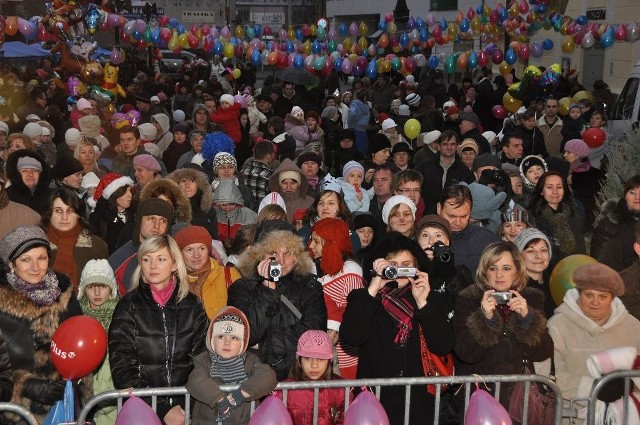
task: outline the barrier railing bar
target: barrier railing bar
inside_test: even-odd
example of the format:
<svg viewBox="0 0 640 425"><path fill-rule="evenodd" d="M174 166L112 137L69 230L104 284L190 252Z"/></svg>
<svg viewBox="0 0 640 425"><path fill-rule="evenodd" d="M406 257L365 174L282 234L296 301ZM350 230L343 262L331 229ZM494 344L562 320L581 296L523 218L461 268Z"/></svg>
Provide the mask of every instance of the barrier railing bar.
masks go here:
<svg viewBox="0 0 640 425"><path fill-rule="evenodd" d="M623 425L628 425L629 417L629 398L632 387L631 386L631 379L634 378L640 377L640 370L625 370L623 371L616 371L603 376L595 380L590 391L587 401L587 412L586 425L595 425L595 417L597 400L597 396L606 384L612 380L617 379L624 379L623 412Z"/></svg>
<svg viewBox="0 0 640 425"><path fill-rule="evenodd" d="M8 412L16 414L20 416L30 425L38 425L37 421L33 415L29 410L22 406L14 403L6 403L2 402L4 403L0 403L0 412Z"/></svg>

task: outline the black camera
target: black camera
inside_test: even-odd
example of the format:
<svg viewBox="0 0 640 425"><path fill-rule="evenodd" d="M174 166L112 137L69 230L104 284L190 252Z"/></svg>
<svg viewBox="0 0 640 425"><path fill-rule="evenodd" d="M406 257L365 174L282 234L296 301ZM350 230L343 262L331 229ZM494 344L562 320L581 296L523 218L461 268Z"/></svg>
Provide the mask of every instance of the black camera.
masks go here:
<svg viewBox="0 0 640 425"><path fill-rule="evenodd" d="M282 275L282 266L274 259L276 258L271 258L270 261L268 271L268 275L270 280L276 282L278 282L280 278Z"/></svg>
<svg viewBox="0 0 640 425"><path fill-rule="evenodd" d="M450 247L445 245L442 241L436 241L431 248L434 254L434 258L438 259L442 263L446 263L450 262L453 256Z"/></svg>
<svg viewBox="0 0 640 425"><path fill-rule="evenodd" d="M402 267L388 266L382 270L382 275L387 279L391 279L411 277L415 277L417 269L414 267Z"/></svg>
<svg viewBox="0 0 640 425"><path fill-rule="evenodd" d="M504 171L497 169L490 169L486 170L483 170L478 180L478 183L489 186L488 185L492 184L499 188L504 188L508 181L510 185L510 180L508 176Z"/></svg>

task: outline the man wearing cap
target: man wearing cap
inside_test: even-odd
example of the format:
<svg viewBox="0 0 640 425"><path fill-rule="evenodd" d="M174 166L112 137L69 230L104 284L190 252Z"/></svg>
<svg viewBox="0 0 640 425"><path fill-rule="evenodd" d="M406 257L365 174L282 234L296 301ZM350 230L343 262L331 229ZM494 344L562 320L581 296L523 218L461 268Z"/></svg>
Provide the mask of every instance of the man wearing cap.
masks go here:
<svg viewBox="0 0 640 425"><path fill-rule="evenodd" d="M52 189L49 188L52 179L51 174L51 168L43 156L36 152L25 149L21 149L10 154L7 160L6 172L11 184L6 190L10 200L27 206L42 215L48 207L48 199Z"/></svg>
<svg viewBox="0 0 640 425"><path fill-rule="evenodd" d="M459 125L460 133L462 139L470 138L476 141L480 149L481 153L491 153L491 148L489 143L478 130L478 125L480 122L478 115L474 112L466 112L462 114L461 121Z"/></svg>
<svg viewBox="0 0 640 425"><path fill-rule="evenodd" d="M35 211L31 208L25 205L10 200L7 192L4 188L5 184L4 180L0 179L0 239L19 226L26 225L39 225L41 219L40 214Z"/></svg>
<svg viewBox="0 0 640 425"><path fill-rule="evenodd" d="M439 149L438 140L441 134L440 130L433 130L428 132L419 134L417 138L417 145L419 148L413 158L414 169L419 170L423 168L427 164L433 161L438 157Z"/></svg>
<svg viewBox="0 0 640 425"><path fill-rule="evenodd" d="M460 158L457 154L457 149L459 140L457 134L452 131L444 131L438 139L439 152L436 158L419 170L424 177L424 181L422 189L422 197L425 203L425 214L432 214L436 212L436 205L444 187L453 182L459 182L463 181L469 183L473 182L473 175L469 169L463 164Z"/></svg>
<svg viewBox="0 0 640 425"><path fill-rule="evenodd" d="M74 192L81 198L83 197L85 191L81 186L83 175L83 166L78 159L71 157L61 157L53 168L53 172L56 182L60 188L64 188Z"/></svg>
<svg viewBox="0 0 640 425"><path fill-rule="evenodd" d="M519 166L523 157L523 141L521 133L511 132L504 135L501 144L501 152L497 155L500 157L501 163L506 163Z"/></svg>
<svg viewBox="0 0 640 425"><path fill-rule="evenodd" d="M140 202L137 209L134 228L131 240L122 245L110 256L108 260L115 273L121 296L125 294L130 287L131 283L131 277L138 264L137 253L139 247L142 242L152 236L171 234L171 228L174 217L174 209L170 202L157 198L151 198Z"/></svg>
<svg viewBox="0 0 640 425"><path fill-rule="evenodd" d="M501 166L500 158L498 156L486 153L484 153L476 157L473 162L472 169L476 182L480 182L481 177L483 177L483 172L488 171L499 170ZM491 178L485 172L482 184L486 184L486 181Z"/></svg>

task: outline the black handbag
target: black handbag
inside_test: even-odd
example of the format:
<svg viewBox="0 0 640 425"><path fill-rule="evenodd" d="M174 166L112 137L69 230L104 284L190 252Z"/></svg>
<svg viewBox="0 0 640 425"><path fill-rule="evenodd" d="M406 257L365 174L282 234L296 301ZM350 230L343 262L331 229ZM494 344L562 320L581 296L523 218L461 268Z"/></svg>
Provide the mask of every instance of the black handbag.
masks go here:
<svg viewBox="0 0 640 425"><path fill-rule="evenodd" d="M520 423L523 423L524 413L524 404L525 386L529 386L527 418L527 425L553 425L556 405L554 392L542 383L529 381L530 382L517 382L514 386L509 405L509 414L511 418ZM523 360L523 375L535 374L533 366L529 360L525 356ZM555 382L555 367L553 355L551 361L550 379Z"/></svg>

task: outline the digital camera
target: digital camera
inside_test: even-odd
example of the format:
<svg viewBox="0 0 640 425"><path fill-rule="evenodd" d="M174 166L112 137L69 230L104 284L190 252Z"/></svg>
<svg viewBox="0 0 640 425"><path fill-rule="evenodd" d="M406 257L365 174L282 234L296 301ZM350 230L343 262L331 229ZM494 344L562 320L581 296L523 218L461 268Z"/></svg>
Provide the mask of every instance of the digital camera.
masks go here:
<svg viewBox="0 0 640 425"><path fill-rule="evenodd" d="M282 275L282 266L274 259L276 258L271 258L270 261L268 271L268 275L270 280L276 282L278 282L280 278Z"/></svg>
<svg viewBox="0 0 640 425"><path fill-rule="evenodd" d="M508 304L509 300L511 299L513 294L510 292L495 292L490 295L494 298L494 299L498 305L503 305Z"/></svg>
<svg viewBox="0 0 640 425"><path fill-rule="evenodd" d="M414 267L402 267L388 266L382 270L382 275L387 279L391 279L411 277L415 277L417 269Z"/></svg>
<svg viewBox="0 0 640 425"><path fill-rule="evenodd" d="M437 241L432 245L432 250L435 258L436 258L442 263L447 263L451 261L452 257L452 250L441 241Z"/></svg>

